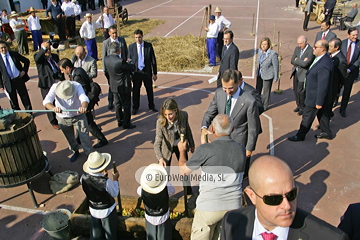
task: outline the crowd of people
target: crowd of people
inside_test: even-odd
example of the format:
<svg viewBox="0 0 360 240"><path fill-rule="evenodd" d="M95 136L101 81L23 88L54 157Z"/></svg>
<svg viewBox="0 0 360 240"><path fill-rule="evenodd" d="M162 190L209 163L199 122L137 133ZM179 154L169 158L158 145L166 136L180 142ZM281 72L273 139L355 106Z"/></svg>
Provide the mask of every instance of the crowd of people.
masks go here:
<svg viewBox="0 0 360 240"><path fill-rule="evenodd" d="M277 53L273 50L270 39L266 37L261 40L258 52L255 88L244 81L238 68L239 50L233 41L235 35L230 29L231 23L222 14L221 8L217 7L214 15L210 16L207 30L207 46L210 65L215 66L218 58L220 66L217 79L217 90L202 120L200 138L202 143L196 150L187 112L180 109L175 99L167 99L162 103L156 126L154 149L158 163L150 165L142 174L169 174L172 156L175 152L182 175L187 175L202 167L202 174L208 174L204 167L226 166L234 172L224 177L226 184L215 187L209 182L201 182L192 229L192 239L299 239L306 235L310 239L347 239L346 234L321 220L296 208L298 190L289 167L284 161L272 156L264 156L254 160L250 166L250 159L262 130L259 116L269 108L272 83L279 79L279 61ZM51 43L42 41L39 20L33 8L27 22L32 33L35 53L34 58L38 72L38 83L45 108L54 111L47 114L50 123L54 129L62 131L72 152L70 163L78 159L80 144L88 158L83 167L82 186L89 200L92 219L91 239L117 239L116 230L115 203L113 199L119 191L117 182L118 174L114 174L111 180L107 178L106 169L112 156L92 150L109 144L106 137L94 120L93 109L99 100L100 86L92 80L97 77L97 64L98 56L95 37L95 28L103 29L102 61L105 75L109 83L108 110L115 108L117 126L126 129L135 129L135 125L131 123L131 115L136 115L140 107L140 89L143 83L146 89L149 111L158 112L154 104L153 81L157 81L157 67L155 54L152 44L143 40L143 33L140 29L134 30L134 42L128 46L124 38L119 36L112 17L106 7L100 17L93 23L91 14L87 13L79 34L85 41L86 49L82 46L77 46L71 60L67 58L59 59L57 54L52 53ZM305 36L299 36L291 61L294 94L296 102L295 112L303 117L297 135L287 138L291 141L303 141L316 116L319 120L321 132L315 138L333 139L329 120L334 116L332 109L337 106L341 88L344 88L340 109L341 117L347 117L346 110L354 80L358 78L360 61L360 44L358 38L358 28L348 28L348 38L342 41L331 31L329 21L325 20L312 48ZM6 41L0 41L0 89L5 92L13 109L20 109L17 94L28 111L32 108L25 84L28 79L29 59L23 56L29 53L23 38L24 24L17 21L17 14L13 13L9 22L3 21L4 33L8 33L11 40L13 34L19 43L19 52L10 51ZM169 195L175 191L165 180L154 181L142 176L138 192L144 200L146 224L148 239L171 239L171 225L169 221ZM62 4L53 0L47 10L58 29L60 41L64 41L66 37L61 20L63 13L66 17L69 39L76 35L75 29L76 3L65 0ZM249 177L249 185L244 190L254 206L242 208L243 179ZM191 182L184 182L184 191L192 195ZM99 141L92 147L89 132ZM215 141L207 143L207 134L213 134ZM194 154L188 158L188 151ZM89 2L89 8L95 6Z"/></svg>

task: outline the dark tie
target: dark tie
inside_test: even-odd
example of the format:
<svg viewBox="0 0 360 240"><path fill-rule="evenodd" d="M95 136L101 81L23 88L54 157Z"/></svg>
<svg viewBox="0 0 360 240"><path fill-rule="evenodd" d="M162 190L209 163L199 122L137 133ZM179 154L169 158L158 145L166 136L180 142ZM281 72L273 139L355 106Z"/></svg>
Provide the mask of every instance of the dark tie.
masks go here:
<svg viewBox="0 0 360 240"><path fill-rule="evenodd" d="M348 65L350 65L351 59L350 60L352 47L352 42L350 42L347 52L346 57L347 63L348 61Z"/></svg>
<svg viewBox="0 0 360 240"><path fill-rule="evenodd" d="M261 235L263 239L264 240L275 240L277 237L278 236L273 233L270 233L264 232L262 233L261 234Z"/></svg>
<svg viewBox="0 0 360 240"><path fill-rule="evenodd" d="M223 47L223 51L222 58L226 53L226 52L228 49L226 45L224 45Z"/></svg>
<svg viewBox="0 0 360 240"><path fill-rule="evenodd" d="M227 101L226 103L225 114L229 116L230 116L231 106L232 100L232 96L230 96Z"/></svg>
<svg viewBox="0 0 360 240"><path fill-rule="evenodd" d="M11 69L10 63L8 59L9 55L5 55L6 63L6 67L10 80L14 78L13 73Z"/></svg>
<svg viewBox="0 0 360 240"><path fill-rule="evenodd" d="M54 60L50 57L48 59L50 64L52 68L54 73L56 73L58 70L58 68Z"/></svg>

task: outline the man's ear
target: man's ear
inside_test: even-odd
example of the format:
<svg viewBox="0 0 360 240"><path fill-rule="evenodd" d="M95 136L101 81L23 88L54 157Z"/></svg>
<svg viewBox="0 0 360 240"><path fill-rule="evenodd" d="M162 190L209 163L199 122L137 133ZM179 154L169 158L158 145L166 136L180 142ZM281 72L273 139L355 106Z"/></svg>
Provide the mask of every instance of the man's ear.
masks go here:
<svg viewBox="0 0 360 240"><path fill-rule="evenodd" d="M248 196L252 203L252 204L256 206L256 195L252 189L248 186L249 187L246 187L244 191L245 191L245 192Z"/></svg>
<svg viewBox="0 0 360 240"><path fill-rule="evenodd" d="M209 129L212 134L215 134L215 130L213 126L211 124Z"/></svg>

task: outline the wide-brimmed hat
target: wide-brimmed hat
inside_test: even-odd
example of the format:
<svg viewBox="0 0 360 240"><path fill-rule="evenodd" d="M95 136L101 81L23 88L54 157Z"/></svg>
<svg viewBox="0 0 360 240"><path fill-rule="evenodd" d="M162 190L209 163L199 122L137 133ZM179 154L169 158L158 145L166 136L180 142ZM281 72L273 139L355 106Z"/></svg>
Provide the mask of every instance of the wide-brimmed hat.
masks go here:
<svg viewBox="0 0 360 240"><path fill-rule="evenodd" d="M72 3L76 3L78 1L76 0L72 0Z"/></svg>
<svg viewBox="0 0 360 240"><path fill-rule="evenodd" d="M83 168L84 172L91 173L97 173L103 171L109 164L111 160L111 155L108 153L100 153L96 151L95 151L91 153L90 153L87 160L83 165Z"/></svg>
<svg viewBox="0 0 360 240"><path fill-rule="evenodd" d="M86 18L94 16L90 13L85 13L87 14L83 17Z"/></svg>
<svg viewBox="0 0 360 240"><path fill-rule="evenodd" d="M167 184L168 180L167 175L168 175L166 169L162 166L158 164L151 164L145 168L141 176L140 181L140 182L142 189L149 193L154 194L156 194L160 192L164 189Z"/></svg>
<svg viewBox="0 0 360 240"><path fill-rule="evenodd" d="M72 83L71 81L65 80L63 81L61 81L56 87L56 91L55 89L56 96L57 96L62 99L68 99L72 97L74 95L75 91L75 87Z"/></svg>
<svg viewBox="0 0 360 240"><path fill-rule="evenodd" d="M12 18L10 17L15 17L20 16L18 15L20 14L15 11L11 11L11 14L7 17Z"/></svg>
<svg viewBox="0 0 360 240"><path fill-rule="evenodd" d="M214 10L215 14L217 12L222 12L221 8L220 7L216 7L215 12Z"/></svg>
<svg viewBox="0 0 360 240"><path fill-rule="evenodd" d="M29 12L30 13L34 12L38 12L37 9L36 11L34 7L30 7Z"/></svg>

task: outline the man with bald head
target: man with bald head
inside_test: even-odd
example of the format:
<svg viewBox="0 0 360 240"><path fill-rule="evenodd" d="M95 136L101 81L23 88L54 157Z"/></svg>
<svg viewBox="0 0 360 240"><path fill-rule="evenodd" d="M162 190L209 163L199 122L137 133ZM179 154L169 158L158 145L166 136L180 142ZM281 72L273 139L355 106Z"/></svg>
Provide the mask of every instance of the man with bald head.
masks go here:
<svg viewBox="0 0 360 240"><path fill-rule="evenodd" d="M97 67L96 60L88 54L83 46L79 46L75 48L75 53L72 58L72 61L74 65L74 67L79 67L83 68L88 75L91 80L92 80L97 77Z"/></svg>
<svg viewBox="0 0 360 240"><path fill-rule="evenodd" d="M188 175L194 170L201 168L202 177L200 183L199 195L196 202L196 209L192 227L191 239L201 240L202 239L219 239L221 220L225 213L230 210L236 209L241 207L242 199L241 193L244 168L245 166L245 148L241 145L229 137L233 129L232 120L226 114L218 114L213 120L209 129L215 137L215 141L201 145L197 148L190 159L186 162L187 142L178 144L180 155L179 164L181 173ZM211 176L216 181L211 181ZM231 172L225 170L230 170Z"/></svg>
<svg viewBox="0 0 360 240"><path fill-rule="evenodd" d="M291 141L304 141L306 135L309 131L316 116L320 124L321 133L315 135L315 138L322 139L332 139L332 132L329 125L330 119L328 107L331 105L332 85L334 69L334 65L330 57L327 53L329 48L329 43L325 40L319 40L314 47L313 53L316 57L306 73L306 78L305 85L306 91L305 106L301 124L297 134L288 138Z"/></svg>
<svg viewBox="0 0 360 240"><path fill-rule="evenodd" d="M293 89L297 107L293 110L299 114L297 115L302 115L305 107L305 91L304 82L306 75L306 73L314 59L313 50L311 46L307 43L307 39L304 35L297 38L297 46L294 51L294 53L291 59L291 63L293 66L292 73L290 78L293 77Z"/></svg>
<svg viewBox="0 0 360 240"><path fill-rule="evenodd" d="M342 239L348 239L347 235L340 230L329 224L302 210L297 208L297 199L298 189L295 183L291 169L286 163L277 157L267 155L261 157L254 161L249 170L249 186L244 190L254 205L226 213L222 221L221 240L241 239L264 240L296 240L303 239L312 240L325 239L329 240Z"/></svg>

